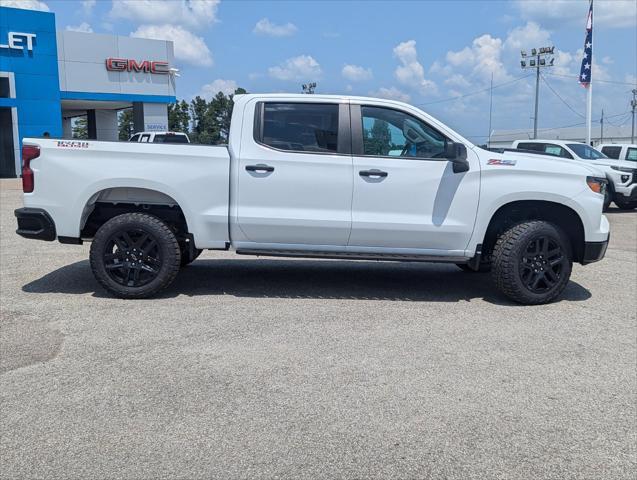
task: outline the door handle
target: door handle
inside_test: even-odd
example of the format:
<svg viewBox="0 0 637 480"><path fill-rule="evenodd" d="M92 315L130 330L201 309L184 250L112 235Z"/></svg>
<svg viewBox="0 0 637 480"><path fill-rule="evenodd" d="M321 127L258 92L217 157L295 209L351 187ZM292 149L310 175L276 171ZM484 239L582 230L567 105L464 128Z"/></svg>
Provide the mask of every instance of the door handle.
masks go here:
<svg viewBox="0 0 637 480"><path fill-rule="evenodd" d="M371 169L373 170L364 170L359 172L359 175L363 177L387 177L388 173L387 172L376 169Z"/></svg>
<svg viewBox="0 0 637 480"><path fill-rule="evenodd" d="M245 167L246 171L253 172L272 172L274 171L274 167L268 165L262 164L259 164L255 165L248 165Z"/></svg>

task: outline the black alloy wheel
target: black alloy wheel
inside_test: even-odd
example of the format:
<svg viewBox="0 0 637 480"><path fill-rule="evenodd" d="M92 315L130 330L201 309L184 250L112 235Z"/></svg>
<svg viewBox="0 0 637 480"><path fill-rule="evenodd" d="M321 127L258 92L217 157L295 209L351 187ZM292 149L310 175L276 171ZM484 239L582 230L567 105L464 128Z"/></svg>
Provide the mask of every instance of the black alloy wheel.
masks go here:
<svg viewBox="0 0 637 480"><path fill-rule="evenodd" d="M179 271L181 256L178 240L170 226L160 218L149 214L135 212L118 215L105 222L96 233L90 248L90 265L96 279L107 291L119 298L148 298L170 285Z"/></svg>
<svg viewBox="0 0 637 480"><path fill-rule="evenodd" d="M520 278L529 291L538 294L543 294L553 289L560 281L562 273L568 260L562 249L561 245L553 238L547 235L543 235L534 238L528 243L522 255L520 267Z"/></svg>
<svg viewBox="0 0 637 480"><path fill-rule="evenodd" d="M162 265L161 252L157 239L151 233L140 228L131 228L114 234L109 239L103 256L105 268L109 276L118 284L129 287L141 287L153 281L158 275Z"/></svg>

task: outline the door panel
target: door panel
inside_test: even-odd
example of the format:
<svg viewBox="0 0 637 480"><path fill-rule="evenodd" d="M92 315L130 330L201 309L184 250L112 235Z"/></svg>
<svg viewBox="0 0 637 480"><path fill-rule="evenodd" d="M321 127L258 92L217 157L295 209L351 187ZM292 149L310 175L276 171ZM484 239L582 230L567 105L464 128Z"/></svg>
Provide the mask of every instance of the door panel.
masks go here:
<svg viewBox="0 0 637 480"><path fill-rule="evenodd" d="M393 110L379 108L361 109L352 105L352 120L354 180L352 211L352 230L349 243L350 247L403 248L461 252L465 250L473 230L479 197L479 169L477 157L473 151L468 151L470 171L454 174L452 163L443 158L425 158L420 155L441 155L445 145L443 136L409 114L407 122Z"/></svg>
<svg viewBox="0 0 637 480"><path fill-rule="evenodd" d="M338 140L334 134L334 123L317 104L293 114L294 105L287 114L283 103L283 107L270 108L263 104L253 106L261 120L254 125L244 125L241 151L237 174L237 222L246 241L263 244L347 245L351 227L352 173L352 156L345 149L349 143L349 106L334 104L337 114ZM257 129L256 140L252 130ZM261 140L272 144L266 146Z"/></svg>

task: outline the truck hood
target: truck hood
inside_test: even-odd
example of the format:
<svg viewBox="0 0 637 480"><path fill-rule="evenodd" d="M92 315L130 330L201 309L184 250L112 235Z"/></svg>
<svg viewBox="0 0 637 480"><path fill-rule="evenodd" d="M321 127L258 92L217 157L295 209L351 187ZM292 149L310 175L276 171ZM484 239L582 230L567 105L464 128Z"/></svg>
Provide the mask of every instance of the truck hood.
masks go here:
<svg viewBox="0 0 637 480"><path fill-rule="evenodd" d="M637 168L637 162L626 161L613 159L600 159L598 160L590 161L591 164L602 166L612 167L614 166L624 168L633 169Z"/></svg>
<svg viewBox="0 0 637 480"><path fill-rule="evenodd" d="M603 170L593 164L593 162L586 162L579 160L562 158L550 155L520 153L511 151L508 151L499 155L504 159L521 160L538 163L538 169L542 169L541 164L547 162L547 167L555 167L556 164L564 164L563 169L573 173L579 171L588 176L606 177L606 176ZM623 163L627 162L619 162Z"/></svg>

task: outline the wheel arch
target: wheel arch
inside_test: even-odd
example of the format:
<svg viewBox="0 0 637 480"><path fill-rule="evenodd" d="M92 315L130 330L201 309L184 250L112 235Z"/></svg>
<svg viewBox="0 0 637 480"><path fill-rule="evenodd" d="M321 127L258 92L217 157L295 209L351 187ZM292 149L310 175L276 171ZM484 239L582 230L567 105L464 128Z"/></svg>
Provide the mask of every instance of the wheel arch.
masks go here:
<svg viewBox="0 0 637 480"><path fill-rule="evenodd" d="M584 256L585 238L585 231L583 222L579 214L572 208L561 203L544 200L517 200L501 205L492 215L482 240L482 256L490 256L499 235L514 225L524 221L535 220L541 220L549 222L559 227L567 236L571 245L574 261L580 262Z"/></svg>
<svg viewBox="0 0 637 480"><path fill-rule="evenodd" d="M156 216L170 225L178 233L185 236L189 231L188 217L181 204L170 194L155 188L119 186L111 186L100 189L91 195L82 206L80 222L80 234L82 238L89 238L93 236L98 228L111 218L123 213L143 212Z"/></svg>

